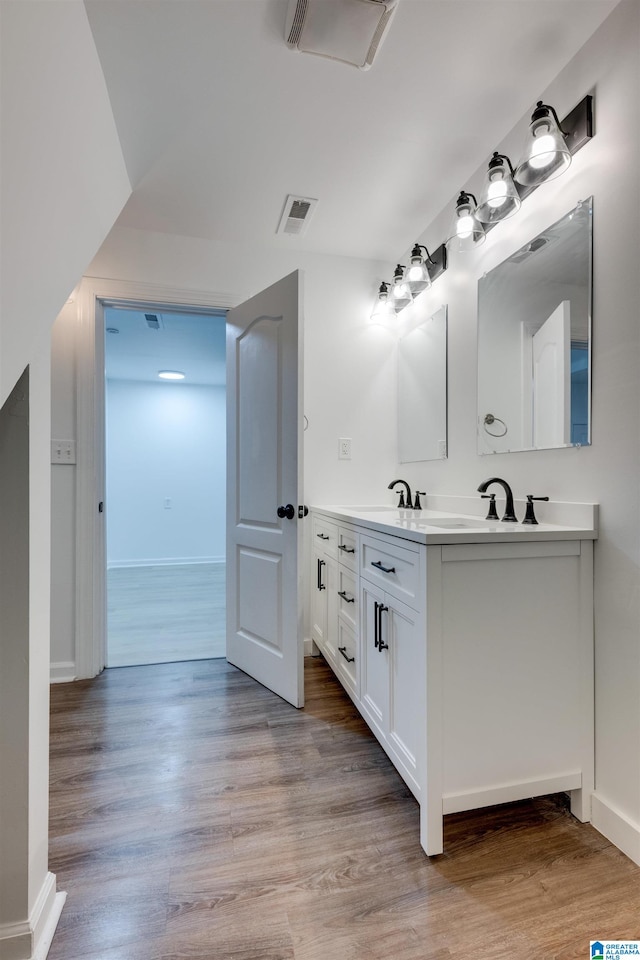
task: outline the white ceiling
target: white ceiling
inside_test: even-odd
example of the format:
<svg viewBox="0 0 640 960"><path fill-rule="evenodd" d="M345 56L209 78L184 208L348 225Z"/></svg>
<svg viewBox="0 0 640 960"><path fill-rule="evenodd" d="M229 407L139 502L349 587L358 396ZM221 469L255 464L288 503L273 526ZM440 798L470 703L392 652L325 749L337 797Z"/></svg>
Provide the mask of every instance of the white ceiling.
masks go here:
<svg viewBox="0 0 640 960"><path fill-rule="evenodd" d="M160 370L176 370L185 373L185 380L171 384L177 388L183 383L187 384L224 386L226 379L225 356L225 341L226 331L224 315L217 316L179 313L151 308L147 312L158 318L159 329L152 329L147 322L145 312L110 307L105 310L105 371L108 379L129 380L161 383L157 375Z"/></svg>
<svg viewBox="0 0 640 960"><path fill-rule="evenodd" d="M283 41L287 0L85 0L134 191L118 222L122 225L262 248L286 248L394 261L413 243L520 118L532 109L543 90L612 10L618 0L402 0L370 71L290 50ZM275 236L287 193L316 198L320 201L304 238Z"/></svg>

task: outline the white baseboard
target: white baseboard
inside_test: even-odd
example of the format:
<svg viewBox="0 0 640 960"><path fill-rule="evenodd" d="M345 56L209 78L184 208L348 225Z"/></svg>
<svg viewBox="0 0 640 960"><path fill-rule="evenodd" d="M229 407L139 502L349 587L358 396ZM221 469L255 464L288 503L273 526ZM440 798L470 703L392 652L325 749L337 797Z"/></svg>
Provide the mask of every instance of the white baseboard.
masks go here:
<svg viewBox="0 0 640 960"><path fill-rule="evenodd" d="M55 662L50 664L50 683L58 683L71 682L77 678L77 673L75 661L69 661L67 662Z"/></svg>
<svg viewBox="0 0 640 960"><path fill-rule="evenodd" d="M592 797L592 807L591 824L635 863L640 865L640 825L631 821L628 817L594 793Z"/></svg>
<svg viewBox="0 0 640 960"><path fill-rule="evenodd" d="M0 925L0 960L16 960L16 958L28 958L28 960L45 960L51 944L66 897L66 892L56 892L56 876L49 872L46 876L29 919L23 922Z"/></svg>
<svg viewBox="0 0 640 960"><path fill-rule="evenodd" d="M216 556L214 557L205 557L161 558L109 561L107 563L107 570L111 569L137 567L145 567L179 565L193 565L197 564L226 563L226 556Z"/></svg>

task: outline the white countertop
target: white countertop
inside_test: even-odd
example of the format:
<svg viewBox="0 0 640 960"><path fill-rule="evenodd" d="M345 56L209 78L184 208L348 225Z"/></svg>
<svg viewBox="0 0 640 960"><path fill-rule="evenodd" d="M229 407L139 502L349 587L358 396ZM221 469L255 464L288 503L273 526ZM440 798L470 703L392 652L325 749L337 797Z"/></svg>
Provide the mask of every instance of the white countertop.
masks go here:
<svg viewBox="0 0 640 960"><path fill-rule="evenodd" d="M471 510L477 506L477 498L453 497L433 497L434 506L442 507L446 504L450 509L399 510L385 505L345 505L313 506L314 511L336 521L347 521L377 532L393 535L425 545L467 543L540 541L597 538L597 504L549 503L535 503L536 515L539 521L537 525L489 520ZM516 515L524 518L525 506L523 501L516 501ZM486 501L480 501L481 509L486 509ZM461 506L468 512L458 512ZM502 509L498 503L499 516Z"/></svg>

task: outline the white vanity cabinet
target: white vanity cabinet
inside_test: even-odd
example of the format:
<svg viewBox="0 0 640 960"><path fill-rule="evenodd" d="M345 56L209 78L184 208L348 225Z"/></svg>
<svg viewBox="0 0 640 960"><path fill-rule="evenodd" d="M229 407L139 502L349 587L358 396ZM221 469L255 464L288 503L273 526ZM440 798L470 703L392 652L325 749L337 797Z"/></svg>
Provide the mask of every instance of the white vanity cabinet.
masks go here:
<svg viewBox="0 0 640 960"><path fill-rule="evenodd" d="M338 525L315 515L312 522L313 536L313 575L311 599L312 629L312 638L352 697L357 697L359 689L359 665L360 655L358 639L359 621L358 556L358 536L353 528L344 524Z"/></svg>
<svg viewBox="0 0 640 960"><path fill-rule="evenodd" d="M573 812L582 821L590 819L590 801L593 785L593 632L592 559L596 509L592 525L584 528L545 524L532 528L489 524L463 517L451 525L423 510L419 520L344 508L315 508L313 529L329 539L314 537L313 600L313 638L419 803L421 843L428 854L442 853L444 814L562 791L570 792ZM338 548L347 539L352 553Z"/></svg>

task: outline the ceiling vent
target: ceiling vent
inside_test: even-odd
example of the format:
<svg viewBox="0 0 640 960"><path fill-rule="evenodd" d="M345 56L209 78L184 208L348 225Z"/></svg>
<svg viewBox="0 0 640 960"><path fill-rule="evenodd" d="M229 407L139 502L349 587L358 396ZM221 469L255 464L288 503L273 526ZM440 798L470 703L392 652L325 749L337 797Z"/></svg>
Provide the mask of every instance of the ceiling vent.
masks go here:
<svg viewBox="0 0 640 960"><path fill-rule="evenodd" d="M364 70L369 69L379 48L399 0L289 0L285 29L285 38L287 45L302 52L310 53L350 64Z"/></svg>
<svg viewBox="0 0 640 960"><path fill-rule="evenodd" d="M301 236L305 233L314 210L318 202L316 199L301 197L288 194L283 211L276 233Z"/></svg>
<svg viewBox="0 0 640 960"><path fill-rule="evenodd" d="M159 330L161 326L161 319L159 315L154 313L145 313L145 318L147 325L151 329Z"/></svg>

